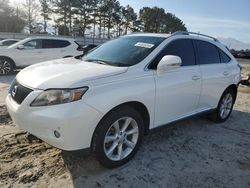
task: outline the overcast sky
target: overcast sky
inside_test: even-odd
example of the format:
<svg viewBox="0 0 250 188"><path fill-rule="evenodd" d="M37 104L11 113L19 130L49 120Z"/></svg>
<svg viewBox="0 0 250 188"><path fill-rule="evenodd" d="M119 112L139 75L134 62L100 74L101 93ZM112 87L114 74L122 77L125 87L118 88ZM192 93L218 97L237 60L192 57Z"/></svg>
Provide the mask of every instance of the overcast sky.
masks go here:
<svg viewBox="0 0 250 188"><path fill-rule="evenodd" d="M189 31L199 32L215 36L216 37L227 37L234 38L241 41L250 43L250 0L120 0L120 3L125 6L129 4L138 12L142 7L147 6L151 7L156 6L163 8L168 12L171 12L184 21ZM26 0L10 0L11 4L15 6Z"/></svg>

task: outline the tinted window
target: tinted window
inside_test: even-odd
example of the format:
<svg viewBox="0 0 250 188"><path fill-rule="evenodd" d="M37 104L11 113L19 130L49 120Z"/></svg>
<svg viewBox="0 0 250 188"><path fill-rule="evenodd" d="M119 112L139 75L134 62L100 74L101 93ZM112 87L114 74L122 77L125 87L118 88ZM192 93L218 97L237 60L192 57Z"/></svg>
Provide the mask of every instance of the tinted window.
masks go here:
<svg viewBox="0 0 250 188"><path fill-rule="evenodd" d="M219 52L216 46L208 42L203 41L199 40L195 40L197 48L199 61L199 64L211 64L220 63L220 57Z"/></svg>
<svg viewBox="0 0 250 188"><path fill-rule="evenodd" d="M230 62L231 59L226 53L219 49L221 61L222 63L226 63Z"/></svg>
<svg viewBox="0 0 250 188"><path fill-rule="evenodd" d="M172 42L167 46L165 50L165 54L163 55L173 55L178 56L181 58L182 62L182 66L196 65L195 64L195 58L193 46L192 41L188 39L180 39Z"/></svg>
<svg viewBox="0 0 250 188"><path fill-rule="evenodd" d="M62 48L70 45L70 42L65 40L59 40L49 39L45 39L41 41L43 41L43 48Z"/></svg>
<svg viewBox="0 0 250 188"><path fill-rule="evenodd" d="M120 38L109 41L98 47L91 52L85 56L84 55L83 60L88 61L101 61L111 65L118 66L131 66L136 64L140 62L148 56L161 42L165 40L165 38L158 37L138 36L128 36L124 37L120 37Z"/></svg>
<svg viewBox="0 0 250 188"><path fill-rule="evenodd" d="M156 68L161 59L166 55L173 55L178 56L181 58L182 62L182 66L186 66L195 65L195 57L193 45L191 40L189 39L180 39L176 40L167 45L163 50L156 58L150 68Z"/></svg>
<svg viewBox="0 0 250 188"><path fill-rule="evenodd" d="M42 48L42 41L38 39L34 39L36 40L31 40L23 44L23 45L25 48L26 49L38 49Z"/></svg>

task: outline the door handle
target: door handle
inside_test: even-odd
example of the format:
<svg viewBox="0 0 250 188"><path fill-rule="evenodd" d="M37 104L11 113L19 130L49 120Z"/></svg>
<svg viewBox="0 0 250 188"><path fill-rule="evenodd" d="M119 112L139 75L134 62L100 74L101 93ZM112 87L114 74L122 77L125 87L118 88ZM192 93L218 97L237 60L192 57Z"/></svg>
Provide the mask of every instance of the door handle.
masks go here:
<svg viewBox="0 0 250 188"><path fill-rule="evenodd" d="M228 76L229 74L229 72L228 71L224 71L223 74L224 76Z"/></svg>
<svg viewBox="0 0 250 188"><path fill-rule="evenodd" d="M42 51L38 51L38 53L42 53Z"/></svg>
<svg viewBox="0 0 250 188"><path fill-rule="evenodd" d="M192 78L192 80L199 80L201 77L197 75L194 75Z"/></svg>

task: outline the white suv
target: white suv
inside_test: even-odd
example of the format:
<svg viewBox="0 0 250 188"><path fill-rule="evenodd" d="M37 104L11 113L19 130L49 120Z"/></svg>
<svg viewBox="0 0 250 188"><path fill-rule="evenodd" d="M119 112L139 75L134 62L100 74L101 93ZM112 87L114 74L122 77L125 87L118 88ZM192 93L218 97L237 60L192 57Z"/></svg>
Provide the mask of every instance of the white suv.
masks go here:
<svg viewBox="0 0 250 188"><path fill-rule="evenodd" d="M74 39L64 38L40 37L34 37L30 38L27 38L10 46L6 48L0 49L0 75L4 75L12 73L13 70L17 68L22 67L28 66L33 64L49 60L68 57L78 56L83 54L82 48L78 45Z"/></svg>
<svg viewBox="0 0 250 188"><path fill-rule="evenodd" d="M223 122L230 116L237 94L237 87L240 80L240 67L235 59L225 47L215 39L184 32L178 32L171 35L165 34L134 34L118 38L103 44L79 60L72 58L58 60L42 63L28 67L20 72L12 84L6 100L9 113L16 125L56 147L65 150L76 150L90 147L96 155L98 160L106 167L114 167L124 164L134 156L142 141L143 135L152 129L202 112L210 112L217 122Z"/></svg>

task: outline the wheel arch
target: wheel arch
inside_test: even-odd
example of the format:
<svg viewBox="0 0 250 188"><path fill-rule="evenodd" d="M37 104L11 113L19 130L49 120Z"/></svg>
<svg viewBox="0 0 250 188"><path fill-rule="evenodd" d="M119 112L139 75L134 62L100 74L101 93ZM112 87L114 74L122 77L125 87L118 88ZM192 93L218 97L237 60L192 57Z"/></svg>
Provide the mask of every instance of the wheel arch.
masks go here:
<svg viewBox="0 0 250 188"><path fill-rule="evenodd" d="M229 116L224 117L224 120L220 115L220 104L223 99L223 96L229 91L233 92L234 94L234 99L233 104L235 103L237 96L237 89L238 91L237 85L233 84L232 84L230 85L226 88L225 89L222 94L217 105L217 106L216 110L212 111L213 112L209 115L211 115L211 119L215 122L217 123L221 123L227 120L230 115L232 111L231 109L231 112L227 115ZM232 107L233 109L233 106Z"/></svg>
<svg viewBox="0 0 250 188"><path fill-rule="evenodd" d="M95 128L95 129L92 136L91 143L91 149L93 145L93 137L97 129L100 124L101 121L111 113L115 110L119 108L121 108L125 106L128 106L136 110L142 117L144 122L144 126L145 130L144 131L144 135L147 135L149 132L150 120L150 116L149 112L147 108L143 103L136 101L128 101L130 102L125 102L114 107L105 114L101 119Z"/></svg>
<svg viewBox="0 0 250 188"><path fill-rule="evenodd" d="M117 107L121 106L126 105L131 107L137 111L138 112L139 112L142 117L144 122L145 133L146 135L149 131L150 121L150 117L149 112L147 108L143 103L136 101L130 101L132 102L127 102L120 105Z"/></svg>
<svg viewBox="0 0 250 188"><path fill-rule="evenodd" d="M14 68L16 68L16 66L15 61L11 58L7 56L0 55L0 59L3 58L9 59L13 64Z"/></svg>
<svg viewBox="0 0 250 188"><path fill-rule="evenodd" d="M233 84L230 85L225 89L223 93L227 90L232 90L235 94L234 103L236 101L238 88L237 85Z"/></svg>

